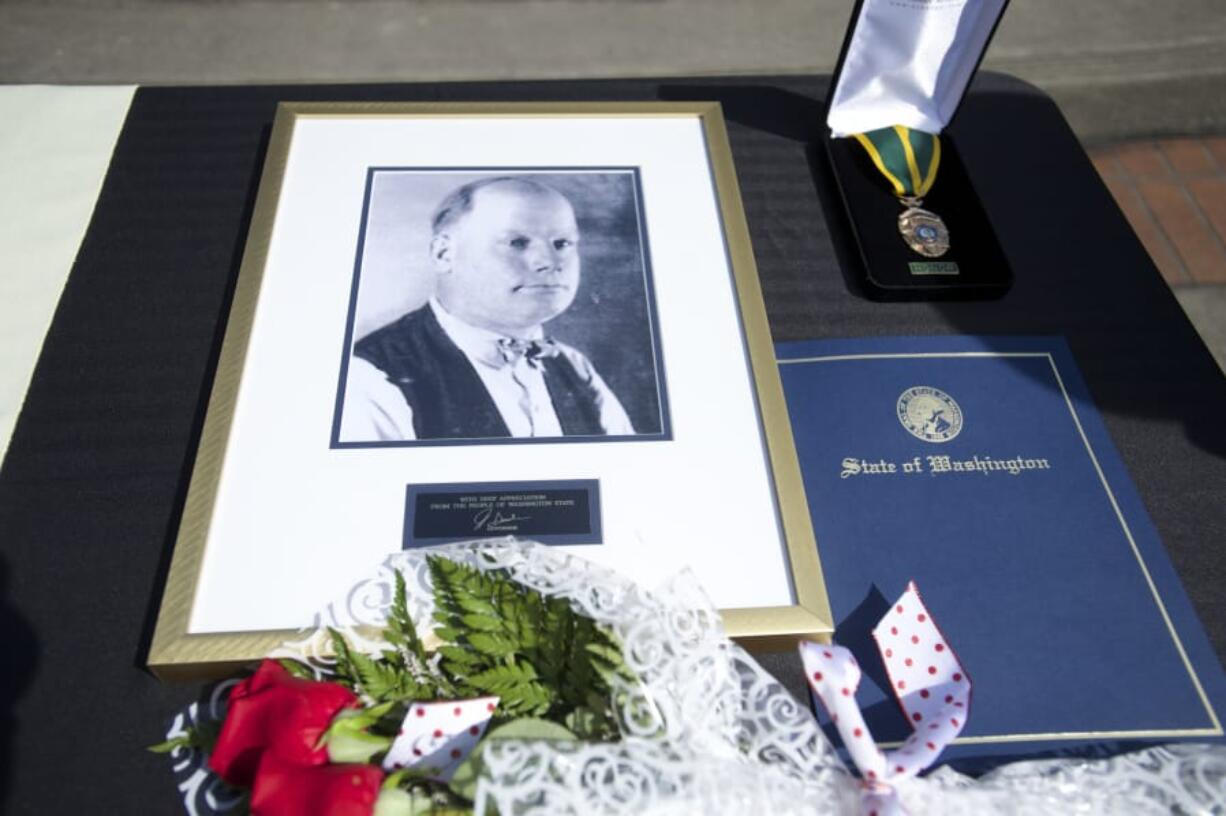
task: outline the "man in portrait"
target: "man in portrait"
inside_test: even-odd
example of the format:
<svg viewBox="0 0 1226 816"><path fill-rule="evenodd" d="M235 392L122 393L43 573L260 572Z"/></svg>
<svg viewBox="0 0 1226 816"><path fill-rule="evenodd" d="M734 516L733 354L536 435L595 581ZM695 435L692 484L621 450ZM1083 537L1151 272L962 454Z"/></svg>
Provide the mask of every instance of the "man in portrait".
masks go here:
<svg viewBox="0 0 1226 816"><path fill-rule="evenodd" d="M346 442L621 435L636 433L622 405L581 351L548 337L543 324L568 310L580 285L579 229L571 202L553 187L527 178L503 176L470 182L449 193L433 212L429 253L435 276L434 294L426 304L359 339L354 345L347 375L340 436Z"/></svg>

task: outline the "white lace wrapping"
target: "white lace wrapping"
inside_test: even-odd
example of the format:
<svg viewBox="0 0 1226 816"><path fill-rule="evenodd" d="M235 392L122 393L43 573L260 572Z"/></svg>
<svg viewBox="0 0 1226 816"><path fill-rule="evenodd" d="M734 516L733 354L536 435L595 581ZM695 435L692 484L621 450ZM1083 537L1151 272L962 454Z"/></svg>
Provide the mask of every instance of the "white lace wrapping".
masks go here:
<svg viewBox="0 0 1226 816"><path fill-rule="evenodd" d="M612 628L622 640L626 662L640 675L641 685L615 690L622 741L602 744L493 741L485 749L487 774L479 783L476 812L491 804L504 816L532 813L593 814L856 814L860 808L859 783L836 756L810 711L724 635L717 612L690 574L683 573L650 592L590 562L541 545L508 539L411 551L391 556L375 575L318 614L315 629L273 653L274 657L293 657L320 667L328 666L326 626L338 627L357 647L377 652L378 640L369 627L381 625L392 599L395 569L406 577L409 610L417 621L430 621L433 610L426 556L434 552L484 570L505 569L514 579L548 596L567 598L578 611ZM1182 745L1156 748L1109 759L1021 761L974 780L945 767L899 786L900 799L910 814L1226 813L1226 747ZM217 812L218 790L199 762L184 751L174 759L189 814ZM195 705L172 725L171 737L201 713ZM219 716L219 693L213 692L211 716Z"/></svg>

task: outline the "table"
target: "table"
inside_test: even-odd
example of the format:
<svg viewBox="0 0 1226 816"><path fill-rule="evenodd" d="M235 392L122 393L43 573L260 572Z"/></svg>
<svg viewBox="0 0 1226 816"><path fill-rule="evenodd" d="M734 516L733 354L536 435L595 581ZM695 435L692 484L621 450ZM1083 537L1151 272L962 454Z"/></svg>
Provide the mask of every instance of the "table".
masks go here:
<svg viewBox="0 0 1226 816"><path fill-rule="evenodd" d="M828 77L805 77L428 85L142 88L137 91L93 217L46 341L0 477L0 641L6 649L0 710L0 807L7 813L167 813L181 812L166 758L143 752L199 689L161 685L142 669L248 223L274 108L277 100L717 100L723 103L774 339L913 334L1062 334L1067 338L1110 430L1217 650L1226 655L1226 555L1215 547L1226 535L1226 381L1115 205L1054 104L1038 90L1006 76L979 76L952 129L1016 275L1013 290L995 303L875 304L850 292L823 211L823 172L817 149ZM764 660L792 689L801 689L798 664L790 654Z"/></svg>

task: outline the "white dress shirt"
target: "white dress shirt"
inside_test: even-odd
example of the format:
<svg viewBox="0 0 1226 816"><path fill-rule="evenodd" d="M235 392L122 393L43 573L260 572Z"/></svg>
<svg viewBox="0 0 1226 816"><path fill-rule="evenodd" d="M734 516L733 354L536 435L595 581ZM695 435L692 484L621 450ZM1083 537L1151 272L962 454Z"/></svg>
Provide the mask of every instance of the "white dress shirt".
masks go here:
<svg viewBox="0 0 1226 816"><path fill-rule="evenodd" d="M443 331L465 356L481 380L513 437L562 437L563 432L546 385L541 364L521 355L508 357L499 342L512 339L501 334L470 325L447 312L435 298L428 304ZM348 369L340 432L341 442L415 440L413 412L400 389L388 380L384 372L362 358L351 356ZM623 407L583 354L564 344L556 343L559 356L564 356L595 392L601 427L609 435L631 435L635 432ZM520 340L544 339L538 326L531 335Z"/></svg>

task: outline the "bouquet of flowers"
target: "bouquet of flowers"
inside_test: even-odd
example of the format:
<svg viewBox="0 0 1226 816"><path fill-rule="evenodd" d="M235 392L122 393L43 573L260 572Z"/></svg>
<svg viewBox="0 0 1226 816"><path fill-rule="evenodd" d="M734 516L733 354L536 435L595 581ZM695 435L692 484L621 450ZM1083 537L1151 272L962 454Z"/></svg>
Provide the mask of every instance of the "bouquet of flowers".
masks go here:
<svg viewBox="0 0 1226 816"><path fill-rule="evenodd" d="M528 542L507 539L396 553L372 577L320 612L315 628L273 652L246 680L223 684L178 717L156 751L171 753L188 814L250 813L254 816L404 816L408 814L635 813L881 813L1174 813L1226 809L1226 750L1205 745L1158 748L1104 760L1055 760L1015 763L974 780L944 766L919 777L919 766L893 776L866 732L866 744L848 746L861 775L844 765L811 712L724 635L717 613L692 577L684 573L651 592L583 559ZM803 647L810 684L824 704L853 705L857 660L835 647ZM832 687L829 673L838 662L854 687ZM839 709L863 733L857 710Z"/></svg>
<svg viewBox="0 0 1226 816"><path fill-rule="evenodd" d="M289 657L264 660L255 673L232 688L224 722L190 728L151 749L162 753L188 746L208 753L208 767L230 786L249 793L242 803L261 816L328 814L395 816L433 812L471 811L482 753L472 751L482 739L611 740L619 735L612 706L615 686L637 679L624 663L618 637L559 598L547 598L497 572L484 572L438 555L425 559L432 583L436 649L428 655L409 610L404 574L393 570L394 589L377 655L355 649L340 630L327 627L336 660L328 665Z"/></svg>

